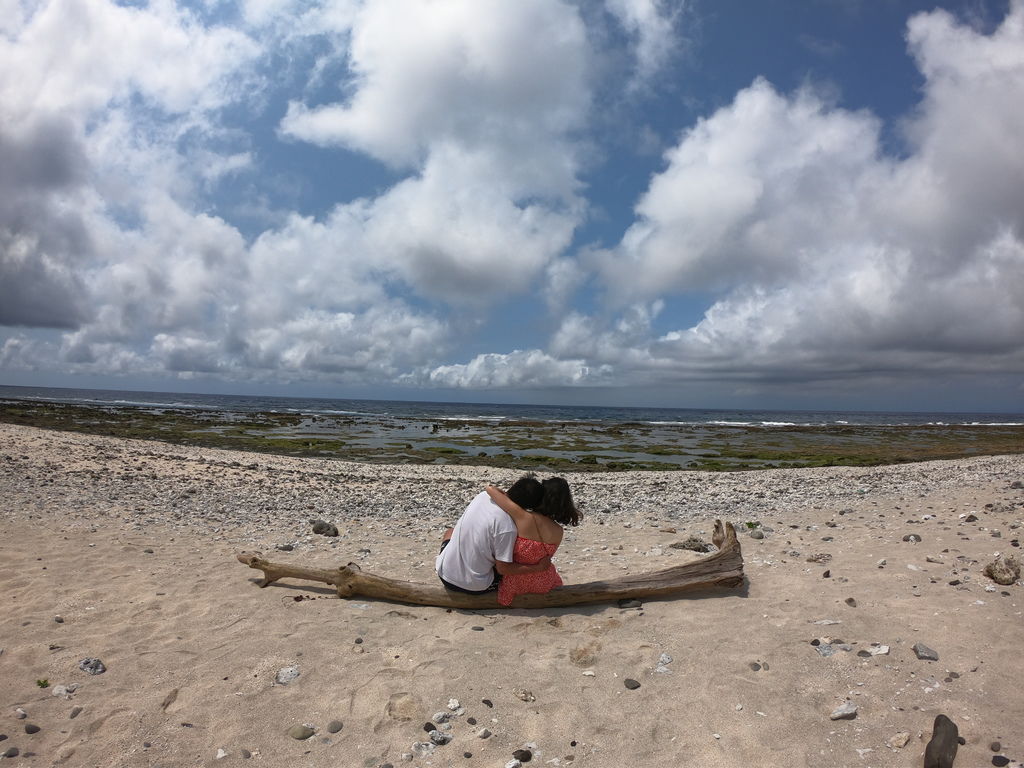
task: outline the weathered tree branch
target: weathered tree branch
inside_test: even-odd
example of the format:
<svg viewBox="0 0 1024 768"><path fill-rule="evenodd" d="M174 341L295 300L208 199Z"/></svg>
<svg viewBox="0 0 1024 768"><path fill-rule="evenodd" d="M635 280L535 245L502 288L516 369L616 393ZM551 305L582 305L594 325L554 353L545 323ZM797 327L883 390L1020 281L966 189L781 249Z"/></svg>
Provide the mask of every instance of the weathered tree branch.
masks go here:
<svg viewBox="0 0 1024 768"><path fill-rule="evenodd" d="M562 586L544 594L524 594L516 597L511 607L520 608L553 607L611 601L628 598L664 597L709 587L739 587L744 580L741 548L733 525L716 520L713 540L719 551L699 560L644 574L629 575L614 579ZM296 578L332 584L341 598L360 596L404 603L467 609L498 608L497 594L471 595L449 591L442 586L403 581L363 572L353 563L333 569L315 568L269 562L256 553L242 553L237 556L238 560L252 568L263 571L265 577L260 586L264 587L282 578Z"/></svg>

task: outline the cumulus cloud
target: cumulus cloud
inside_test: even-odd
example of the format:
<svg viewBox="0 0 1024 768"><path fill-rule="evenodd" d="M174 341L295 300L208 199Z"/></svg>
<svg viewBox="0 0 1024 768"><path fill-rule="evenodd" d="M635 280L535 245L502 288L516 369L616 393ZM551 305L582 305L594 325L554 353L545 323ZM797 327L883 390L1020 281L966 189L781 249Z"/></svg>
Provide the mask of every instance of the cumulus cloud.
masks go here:
<svg viewBox="0 0 1024 768"><path fill-rule="evenodd" d="M601 371L594 371L581 359L567 359L557 358L540 350L516 350L510 353L489 353L478 355L468 363L437 366L416 376L410 376L408 380L414 384L459 388L498 389L557 386L594 382Z"/></svg>
<svg viewBox="0 0 1024 768"><path fill-rule="evenodd" d="M886 157L879 141L879 122L871 113L842 110L808 88L786 96L761 79L739 93L731 104L693 126L665 156L666 169L654 177L636 207L637 219L617 247L592 257L614 305L707 291L718 297L696 326L662 334L645 346L652 359L639 365L649 371L675 369L678 375L726 374L783 377L918 368L946 371L981 369L1024 371L1024 224L1024 154L1017 139L1024 124L1024 4L1014 3L1006 20L989 36L964 26L942 11L914 16L908 26L908 45L926 79L922 103L905 125L910 150L905 158ZM623 368L628 368L636 346L622 344Z"/></svg>
<svg viewBox="0 0 1024 768"><path fill-rule="evenodd" d="M584 124L590 102L587 68L590 53L584 27L575 9L565 3L530 0L511 4L486 0L463 0L442 4L382 0L364 4L352 18L347 101L311 107L293 100L280 126L283 134L319 145L341 145L415 173L364 206L365 234L380 268L392 271L416 293L456 305L481 305L500 293L523 291L551 260L567 248L584 209L578 183L579 154L572 137Z"/></svg>

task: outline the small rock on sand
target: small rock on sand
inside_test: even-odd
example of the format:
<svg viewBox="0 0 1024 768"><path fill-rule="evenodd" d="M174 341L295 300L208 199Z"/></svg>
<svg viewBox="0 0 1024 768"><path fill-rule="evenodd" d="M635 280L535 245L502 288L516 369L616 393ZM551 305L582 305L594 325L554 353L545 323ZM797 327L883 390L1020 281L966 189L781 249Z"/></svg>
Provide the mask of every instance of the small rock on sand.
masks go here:
<svg viewBox="0 0 1024 768"><path fill-rule="evenodd" d="M853 719L856 717L858 709L856 705L851 700L846 700L843 704L834 710L830 715L830 720Z"/></svg>
<svg viewBox="0 0 1024 768"><path fill-rule="evenodd" d="M928 660L939 661L939 654L934 650L922 643L917 643L913 646L913 650L918 659L923 660Z"/></svg>

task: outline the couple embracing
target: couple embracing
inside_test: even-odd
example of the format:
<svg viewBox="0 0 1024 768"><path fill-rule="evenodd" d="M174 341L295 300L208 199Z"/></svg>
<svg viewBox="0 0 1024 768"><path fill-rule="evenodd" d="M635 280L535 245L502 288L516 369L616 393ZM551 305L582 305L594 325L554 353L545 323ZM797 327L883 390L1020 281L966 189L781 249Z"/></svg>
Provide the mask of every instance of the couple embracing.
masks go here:
<svg viewBox="0 0 1024 768"><path fill-rule="evenodd" d="M578 525L581 516L574 504L568 484L563 478L553 477L542 481L526 475L504 492L492 485L473 499L454 528L447 531L434 567L445 588L461 593L480 594L497 591L499 604L507 607L518 594L547 592L563 583L551 560L562 539L564 525Z"/></svg>

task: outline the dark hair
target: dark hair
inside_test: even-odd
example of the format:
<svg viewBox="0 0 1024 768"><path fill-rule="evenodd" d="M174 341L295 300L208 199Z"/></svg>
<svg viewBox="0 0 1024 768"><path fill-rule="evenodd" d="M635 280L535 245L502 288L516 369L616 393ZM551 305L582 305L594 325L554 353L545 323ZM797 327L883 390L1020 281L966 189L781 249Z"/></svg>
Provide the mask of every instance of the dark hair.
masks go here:
<svg viewBox="0 0 1024 768"><path fill-rule="evenodd" d="M535 477L528 475L516 481L509 489L507 494L510 499L524 509L529 510L535 510L541 502L545 492L545 488Z"/></svg>
<svg viewBox="0 0 1024 768"><path fill-rule="evenodd" d="M574 504L571 492L568 484L562 477L552 477L543 481L543 497L536 511L562 525L579 525L581 514Z"/></svg>

